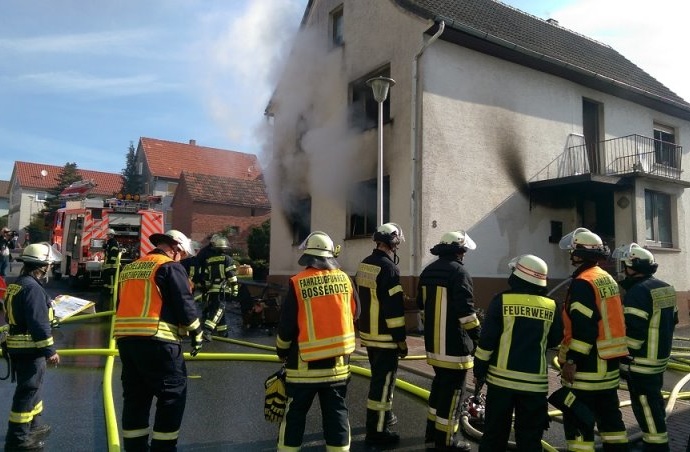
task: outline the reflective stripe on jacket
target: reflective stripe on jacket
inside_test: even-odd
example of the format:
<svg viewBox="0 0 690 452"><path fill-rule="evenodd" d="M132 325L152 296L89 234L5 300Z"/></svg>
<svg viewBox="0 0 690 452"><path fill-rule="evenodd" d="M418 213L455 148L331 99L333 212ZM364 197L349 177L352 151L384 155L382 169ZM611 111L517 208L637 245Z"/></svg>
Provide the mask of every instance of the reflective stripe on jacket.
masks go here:
<svg viewBox="0 0 690 452"><path fill-rule="evenodd" d="M162 318L162 313L164 306L163 299L159 288L156 283L156 275L162 265L175 262L167 256L155 251L124 267L120 275L120 300L115 319L114 334L115 338L132 337L154 337L161 340L172 342L179 342L181 334L197 329L200 325L198 319L187 319L191 324L184 326L179 326L183 319L178 319L171 314L173 310L169 309L169 318ZM189 293L185 294L191 307L186 307L187 310L193 309L193 300L186 275L182 284ZM178 273L184 274L184 270Z"/></svg>
<svg viewBox="0 0 690 452"><path fill-rule="evenodd" d="M349 276L341 270L320 270L313 268L308 268L291 278L296 291L298 307L298 314L297 321L299 330L298 341L300 357L304 361L310 361L350 354L355 350L355 334L353 320L354 311L353 296L353 288Z"/></svg>
<svg viewBox="0 0 690 452"><path fill-rule="evenodd" d="M13 283L7 286L5 297L6 320L8 324L7 345L10 354L31 354L48 357L56 353L50 324L54 314L50 299L45 290L33 276L27 275L22 275Z"/></svg>
<svg viewBox="0 0 690 452"><path fill-rule="evenodd" d="M546 352L547 347L557 345L561 337L562 330L556 315L556 303L552 299L534 294L506 292L495 297L489 305L482 328L482 333L478 347L475 353L475 376L480 368L488 366L486 381L492 384L513 390L529 392L548 393L548 381Z"/></svg>

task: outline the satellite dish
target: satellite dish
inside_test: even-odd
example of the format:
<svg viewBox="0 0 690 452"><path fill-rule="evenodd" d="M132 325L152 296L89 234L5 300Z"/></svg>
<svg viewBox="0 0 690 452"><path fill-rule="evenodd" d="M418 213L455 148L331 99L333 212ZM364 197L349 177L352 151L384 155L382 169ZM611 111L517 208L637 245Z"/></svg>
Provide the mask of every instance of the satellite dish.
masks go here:
<svg viewBox="0 0 690 452"><path fill-rule="evenodd" d="M48 173L48 171L44 169L43 168L40 172L40 173L42 177L46 177Z"/></svg>

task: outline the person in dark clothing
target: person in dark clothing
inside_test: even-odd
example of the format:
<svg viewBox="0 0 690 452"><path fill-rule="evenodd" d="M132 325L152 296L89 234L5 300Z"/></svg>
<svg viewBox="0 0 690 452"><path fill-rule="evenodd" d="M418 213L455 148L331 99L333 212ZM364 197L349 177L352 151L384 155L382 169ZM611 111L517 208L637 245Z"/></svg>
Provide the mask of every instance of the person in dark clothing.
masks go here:
<svg viewBox="0 0 690 452"><path fill-rule="evenodd" d="M558 345L562 338L562 328L555 301L547 297L547 264L537 256L527 254L515 258L508 264L511 271L508 281L510 289L495 296L490 303L482 324L482 330L474 361L475 388L480 388L484 383L488 383L483 433L479 449L483 452L507 451L513 413L516 446L518 451L529 452L541 450L541 438L549 423L547 398L548 388L547 349Z"/></svg>
<svg viewBox="0 0 690 452"><path fill-rule="evenodd" d="M189 239L182 232L171 230L164 234L154 233L148 238L156 248L148 254L125 266L120 275L119 302L114 324L114 332L122 364L123 405L122 414L122 433L125 451L175 451L186 403L187 387L187 371L181 345L180 329L184 329L191 336L192 356L196 356L202 345L202 329L197 314L187 274L179 261L193 252ZM154 396L157 401L150 447L149 442L149 414Z"/></svg>
<svg viewBox="0 0 690 452"><path fill-rule="evenodd" d="M670 451L666 421L665 404L662 394L663 378L671 353L675 326L678 322L677 294L674 287L653 276L659 268L651 252L635 243L619 247L612 255L621 261L624 279L618 283L626 291L623 299L628 351L632 361L621 364L621 375L627 380L634 415L643 434L644 451Z"/></svg>
<svg viewBox="0 0 690 452"><path fill-rule="evenodd" d="M237 298L238 292L238 282L236 274L236 267L234 261L230 256L230 245L227 238L220 236L213 236L211 243L211 251L205 259L203 267L203 284L206 298L203 316L204 320L203 325L204 330L203 339L211 342L214 331L222 337L228 337L229 332L226 317L226 307L227 303Z"/></svg>
<svg viewBox="0 0 690 452"><path fill-rule="evenodd" d="M3 277L7 276L7 271L9 267L11 258L10 251L15 248L15 237L10 229L4 226L0 235L0 276Z"/></svg>
<svg viewBox="0 0 690 452"><path fill-rule="evenodd" d="M562 318L564 329L563 340L559 346L558 361L561 367L561 382L563 387L552 393L548 400L563 412L563 424L568 450L594 451L595 445L594 429L596 424L605 451L626 451L628 444L626 429L622 417L618 395L620 358L628 355L622 300L617 282L611 275L599 266L599 262L609 259L609 251L599 236L585 228L578 228L560 239L559 247L570 252L571 264L576 267L563 305Z"/></svg>
<svg viewBox="0 0 690 452"><path fill-rule="evenodd" d="M476 249L476 244L463 230L445 233L439 243L429 251L439 258L428 265L421 273L417 293L417 304L423 313L425 344L427 361L433 368L435 373L429 397L425 441L435 443L435 450L466 451L472 450L470 444L455 437L460 421L460 402L464 389L467 370L473 367L473 353L480 335L481 328L474 306L472 279L464 267L463 261L466 251Z"/></svg>
<svg viewBox="0 0 690 452"><path fill-rule="evenodd" d="M103 288L101 293L101 297L99 311L113 309L114 305L113 294L116 283L115 278L119 264L120 249L120 245L116 239L114 229L111 228L106 231L106 241L104 247L105 257L102 268L103 278Z"/></svg>
<svg viewBox="0 0 690 452"><path fill-rule="evenodd" d="M359 301L350 278L340 267L336 260L340 247L335 247L330 237L325 232L315 231L299 247L304 251L298 262L306 268L290 279L288 292L282 305L276 341L276 353L285 363L287 401L285 415L280 424L277 451L282 452L298 451L302 444L307 414L314 399L318 395L322 412L324 436L327 451L350 451L350 426L346 400L347 388L350 378L349 357L355 349L355 322L359 314Z"/></svg>
<svg viewBox="0 0 690 452"><path fill-rule="evenodd" d="M42 450L45 440L52 428L41 421L43 406L41 392L47 364L58 366L61 358L56 351L51 330L51 322L53 315L51 300L42 285L47 280L52 264L59 261L62 256L47 243L39 243L26 246L18 260L24 264L16 281L7 287L5 295L5 315L9 328L7 339L7 346L11 361L12 378L17 384L12 403L5 443L5 451Z"/></svg>
<svg viewBox="0 0 690 452"><path fill-rule="evenodd" d="M404 308L404 293L401 285L396 253L399 245L405 240L401 228L396 223L387 223L378 227L373 236L376 246L371 255L364 259L359 265L355 280L363 312L358 321L361 343L366 348L371 370L370 384L367 402L366 443L373 445L393 445L399 442L400 436L388 428L397 421L392 411L393 396L398 366L398 358L407 356L407 351Z"/></svg>

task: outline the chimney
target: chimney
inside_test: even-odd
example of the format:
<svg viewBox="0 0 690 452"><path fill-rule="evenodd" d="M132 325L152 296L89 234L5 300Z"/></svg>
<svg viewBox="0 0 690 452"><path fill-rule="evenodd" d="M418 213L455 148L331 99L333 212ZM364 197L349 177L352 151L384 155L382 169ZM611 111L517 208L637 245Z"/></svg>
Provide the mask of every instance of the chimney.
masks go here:
<svg viewBox="0 0 690 452"><path fill-rule="evenodd" d="M195 146L196 144L196 140L194 139L190 139L189 141L189 145Z"/></svg>
<svg viewBox="0 0 690 452"><path fill-rule="evenodd" d="M546 20L546 22L552 25L558 26L559 24L559 23L556 19L550 18Z"/></svg>

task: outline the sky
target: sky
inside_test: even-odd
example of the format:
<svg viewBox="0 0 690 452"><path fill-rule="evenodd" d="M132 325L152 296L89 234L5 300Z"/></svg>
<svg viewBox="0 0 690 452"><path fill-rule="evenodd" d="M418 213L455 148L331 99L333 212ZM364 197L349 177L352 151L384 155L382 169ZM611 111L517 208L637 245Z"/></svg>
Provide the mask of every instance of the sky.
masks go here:
<svg viewBox="0 0 690 452"><path fill-rule="evenodd" d="M80 169L121 173L130 143L136 144L141 136L186 143L192 138L199 145L259 154L265 142L260 131L265 120L263 113L280 72L281 63L304 14L307 0L128 0L106 1L78 0L0 0L0 180L10 180L14 160L61 165L75 161ZM684 20L690 7L686 0L505 0L508 4L543 19L554 18L561 25L612 47L685 99L690 101L690 60L687 56Z"/></svg>

